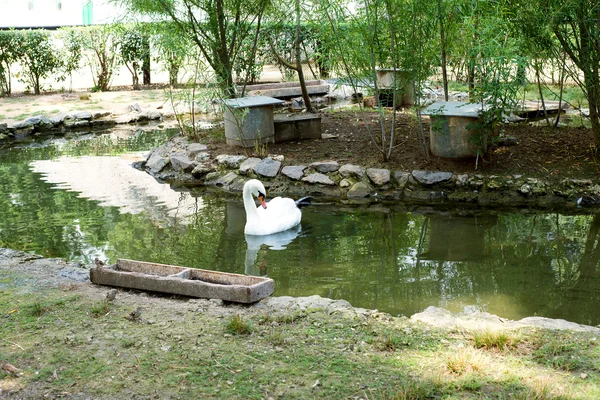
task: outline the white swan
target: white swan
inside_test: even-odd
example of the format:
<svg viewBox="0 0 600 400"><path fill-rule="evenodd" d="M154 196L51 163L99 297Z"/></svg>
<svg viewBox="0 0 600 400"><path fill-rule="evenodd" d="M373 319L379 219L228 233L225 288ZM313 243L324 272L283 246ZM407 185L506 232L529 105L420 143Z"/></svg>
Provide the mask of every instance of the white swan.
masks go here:
<svg viewBox="0 0 600 400"><path fill-rule="evenodd" d="M265 203L266 191L263 184L258 179L251 179L245 183L243 190L243 196L244 206L246 213L246 223L244 233L248 235L269 235L275 233L284 231L294 227L300 223L302 214L300 208L301 206L310 204L310 197L306 197L296 201L290 198L277 197L271 200L268 204ZM257 207L252 196L256 196L259 200L262 206Z"/></svg>

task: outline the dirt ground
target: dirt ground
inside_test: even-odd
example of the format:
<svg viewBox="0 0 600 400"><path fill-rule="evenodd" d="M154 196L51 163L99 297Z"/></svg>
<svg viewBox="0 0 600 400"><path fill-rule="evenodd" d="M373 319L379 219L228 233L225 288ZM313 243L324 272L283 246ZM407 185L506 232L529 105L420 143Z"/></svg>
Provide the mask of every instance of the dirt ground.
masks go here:
<svg viewBox="0 0 600 400"><path fill-rule="evenodd" d="M381 135L377 114L349 111L347 112L322 113L322 134L334 135L334 138L313 141L293 142L269 145L268 152L274 154L284 154L287 165L334 159L340 162L357 164L366 167L379 167L393 170L410 171L418 169L459 173L479 173L487 175L502 175L517 174L548 179L555 178L593 178L598 176L600 172L594 140L590 129L571 127L563 128L535 127L525 123L507 125L504 129L504 135L517 138L517 145L513 146L492 145L483 159L450 159L437 157L431 154L426 155L419 144L419 127L414 115L406 113L398 113L396 126L397 134L391 159L385 163L376 143ZM424 143L429 144L429 123L426 118L423 125ZM216 143L211 146L216 150L231 153L231 148L223 144ZM244 154L241 149L237 149L239 154Z"/></svg>
<svg viewBox="0 0 600 400"><path fill-rule="evenodd" d="M379 167L394 170L411 171L417 169L463 173L479 173L489 175L506 175L513 174L546 178L596 178L600 173L600 166L593 136L590 129L575 126L554 128L543 126L533 126L528 122L506 125L503 129L504 135L516 137L517 145L513 146L492 145L483 159L444 159L430 154L426 155L419 144L419 125L414 114L408 111L397 113L396 138L391 160L383 162L382 154L375 143L379 141L381 131L377 114L371 111L361 112L354 109L345 111L321 112L324 139L271 144L266 148L256 149L247 149L232 147L225 144L223 134L213 135L208 134L202 140L209 142L212 151L221 154L236 154L255 155L259 152L285 155L285 165L306 164L316 161L336 160L342 163L352 163L367 167ZM81 110L115 110L136 102L144 109L166 109L170 106L163 88L139 91L118 90L102 93L91 93L89 99L81 100L81 92L35 96L18 95L10 98L0 99L0 122L13 122L37 113L45 113L49 116L62 112ZM429 139L429 124L425 116L423 128L424 142L428 147Z"/></svg>

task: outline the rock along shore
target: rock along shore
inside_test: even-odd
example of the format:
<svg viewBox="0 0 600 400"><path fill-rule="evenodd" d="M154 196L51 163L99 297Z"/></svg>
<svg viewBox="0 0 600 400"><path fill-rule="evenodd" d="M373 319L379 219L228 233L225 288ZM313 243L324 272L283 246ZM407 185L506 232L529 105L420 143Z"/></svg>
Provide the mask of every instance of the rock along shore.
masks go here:
<svg viewBox="0 0 600 400"><path fill-rule="evenodd" d="M175 137L167 143L153 150L139 167L161 181L183 186L215 186L230 192L240 192L245 181L250 178L261 179L269 191L270 197L278 195L298 196L309 195L328 201L332 200L358 204L380 201L402 201L420 203L476 204L484 206L574 207L599 203L600 198L600 184L589 179L573 179L567 178L557 182L518 175L455 174L450 172L416 170L410 171L395 171L379 168L367 168L353 164L341 164L334 160L323 160L304 165L286 165L284 156L272 155L262 158L248 157L239 155L211 154L206 145L190 142L186 137Z"/></svg>
<svg viewBox="0 0 600 400"><path fill-rule="evenodd" d="M63 260L58 258L48 258L10 249L0 248L0 276L2 280L0 286L13 286L24 292L36 291L45 288L63 288L67 285L74 285L93 298L102 299L110 287L101 286L92 284L89 279L89 266ZM472 311L464 313L454 313L442 308L430 306L422 312L411 316L410 320L415 323L422 323L444 329L491 330L516 329L527 327L568 330L600 334L600 328L575 323L563 320L540 317L528 317L517 321L505 319L486 312ZM311 309L319 309L329 314L343 314L361 318L373 317L389 319L394 317L379 311L353 307L350 303L344 300L335 300L314 295L306 297L269 297L249 306L226 304L221 300L195 299L180 298L180 301L175 301L176 307L182 307L184 303L194 308L202 304L206 311L217 316L243 311L247 313L256 312L286 312L305 311ZM175 298L171 296L154 296L149 298L144 291L118 289L120 293L119 298L128 303L140 305L140 302L160 302L162 298L166 306L172 305Z"/></svg>
<svg viewBox="0 0 600 400"><path fill-rule="evenodd" d="M139 104L135 103L110 111L76 111L67 113L63 112L51 116L43 115L38 115L10 124L6 122L0 123L0 142L18 140L33 136L41 136L93 130L106 129L120 125L137 124L162 123L164 118L172 118L173 112L166 113L161 110L146 110L141 108Z"/></svg>

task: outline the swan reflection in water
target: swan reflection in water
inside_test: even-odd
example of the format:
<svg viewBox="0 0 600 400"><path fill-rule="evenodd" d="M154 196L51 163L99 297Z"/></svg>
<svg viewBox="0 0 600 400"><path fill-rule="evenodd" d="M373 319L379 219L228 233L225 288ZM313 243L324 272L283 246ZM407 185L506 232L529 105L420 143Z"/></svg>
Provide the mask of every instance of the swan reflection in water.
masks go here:
<svg viewBox="0 0 600 400"><path fill-rule="evenodd" d="M267 275L267 269L266 262L264 259L257 267L256 263L259 251L263 245L268 246L269 250L284 250L288 244L298 237L301 232L301 225L299 224L288 230L268 235L245 235L247 246L245 261L245 271L246 275L263 276Z"/></svg>

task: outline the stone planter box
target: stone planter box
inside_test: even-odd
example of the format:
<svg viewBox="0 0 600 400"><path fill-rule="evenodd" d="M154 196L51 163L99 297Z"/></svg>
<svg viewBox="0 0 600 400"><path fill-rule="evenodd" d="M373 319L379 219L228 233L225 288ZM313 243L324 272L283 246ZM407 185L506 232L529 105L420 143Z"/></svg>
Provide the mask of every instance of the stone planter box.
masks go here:
<svg viewBox="0 0 600 400"><path fill-rule="evenodd" d="M273 110L274 105L283 103L283 101L271 97L261 96L255 96L225 100L224 117L226 143L234 146L249 147L253 147L257 145L274 142L274 133Z"/></svg>
<svg viewBox="0 0 600 400"><path fill-rule="evenodd" d="M468 158L477 156L479 152L485 153L487 150L487 144L481 136L481 132L477 125L481 108L479 104L459 102L453 102L439 101L428 106L421 114L429 116L431 120L430 137L430 147L433 154L440 157L451 158Z"/></svg>
<svg viewBox="0 0 600 400"><path fill-rule="evenodd" d="M297 140L308 139L321 139L321 116L307 113L298 115L276 114L274 117L274 127L275 143Z"/></svg>
<svg viewBox="0 0 600 400"><path fill-rule="evenodd" d="M377 83L379 91L379 101L382 106L389 107L393 107L394 93L394 87L396 87L396 92L395 94L397 107L414 105L414 88L411 83L410 71L393 68L377 68L376 73Z"/></svg>
<svg viewBox="0 0 600 400"><path fill-rule="evenodd" d="M253 303L271 295L274 290L274 281L269 278L251 276L175 266L123 259L119 259L115 265L103 267L95 266L90 271L90 281L95 284L121 287L195 297L214 299L243 303Z"/></svg>

